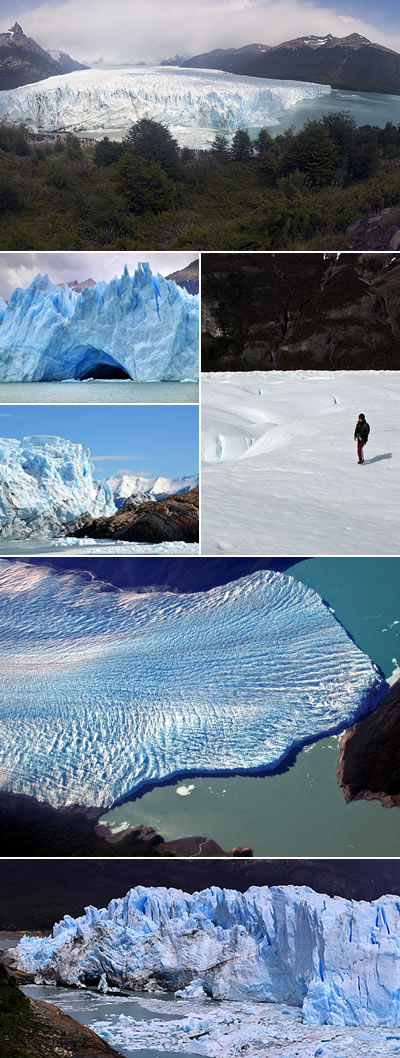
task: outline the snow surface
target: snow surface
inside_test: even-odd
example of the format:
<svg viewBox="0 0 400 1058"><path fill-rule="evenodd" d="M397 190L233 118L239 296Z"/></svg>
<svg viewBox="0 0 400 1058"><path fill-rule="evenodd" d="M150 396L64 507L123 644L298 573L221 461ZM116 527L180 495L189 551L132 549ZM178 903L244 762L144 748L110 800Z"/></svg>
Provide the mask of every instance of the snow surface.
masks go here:
<svg viewBox="0 0 400 1058"><path fill-rule="evenodd" d="M121 368L135 381L179 381L198 378L199 298L161 275L153 276L149 264L140 264L131 278L126 266L121 278L100 282L77 293L67 285L54 286L47 276L38 275L26 289L15 289L1 319L0 303L0 382L54 381L87 377L101 364Z"/></svg>
<svg viewBox="0 0 400 1058"><path fill-rule="evenodd" d="M182 493L198 486L199 482L199 475L186 476L170 479L161 476L151 479L143 476L126 473L109 477L107 481L112 491L116 506L120 507L124 500L141 493L147 501L149 499L158 500L171 495Z"/></svg>
<svg viewBox="0 0 400 1058"><path fill-rule="evenodd" d="M79 444L57 437L44 435L27 437L21 440L0 438L0 538L17 540L31 537L50 538L64 531L64 527L79 515L86 513L93 517L116 513L111 490L107 483L94 480L93 475L94 470L89 451Z"/></svg>
<svg viewBox="0 0 400 1058"><path fill-rule="evenodd" d="M323 895L303 886L252 887L245 893L213 887L191 895L177 889L135 887L123 898L111 901L107 909L85 908L85 914L76 920L68 915L54 926L52 937L41 938L23 937L15 952L18 969L35 974L38 982L76 986L91 984L154 991L162 989L196 1001L202 992L219 1001L278 1003L302 1010L305 1025L394 1026L400 1025L400 905L398 897L388 895L370 903ZM208 1045L213 1018L210 1010L210 1018L189 1020L187 1031L203 1030Z"/></svg>
<svg viewBox="0 0 400 1058"><path fill-rule="evenodd" d="M239 770L274 770L293 747L351 725L357 717L375 707L387 686L371 661L361 652L317 593L290 577L264 570L209 591L177 595L165 592L104 591L99 583L74 573L57 574L51 569L4 561L0 561L0 659L3 663L0 716L0 785L5 789L28 794L57 806L74 803L107 807L146 784L157 783L174 775Z"/></svg>
<svg viewBox="0 0 400 1058"><path fill-rule="evenodd" d="M240 371L202 375L202 461L202 554L366 555L394 555L400 551L400 378L398 372ZM365 451L365 465L358 466L353 432L359 411L364 412L372 429Z"/></svg>
<svg viewBox="0 0 400 1058"><path fill-rule="evenodd" d="M144 117L150 117L169 126L182 144L200 147L217 130L232 132L241 127L276 125L284 112L301 100L331 93L330 86L298 81L266 79L229 74L219 71L158 67L127 69L91 69L48 78L44 81L0 93L0 120L13 123L23 123L35 131L69 130L75 133L125 131L135 122Z"/></svg>

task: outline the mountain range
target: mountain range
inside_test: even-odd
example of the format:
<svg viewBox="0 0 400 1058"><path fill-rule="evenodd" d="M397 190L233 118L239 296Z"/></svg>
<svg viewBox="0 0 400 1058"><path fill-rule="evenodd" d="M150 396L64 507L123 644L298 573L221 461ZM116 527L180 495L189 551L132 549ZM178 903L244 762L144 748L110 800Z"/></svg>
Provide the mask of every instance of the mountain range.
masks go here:
<svg viewBox="0 0 400 1058"><path fill-rule="evenodd" d="M151 500L156 501L175 494L180 495L198 486L199 482L199 475L186 476L170 479L161 476L151 479L138 475L125 473L118 475L112 476L107 479L112 491L115 505L119 508L126 499L133 497L143 497L146 501Z"/></svg>
<svg viewBox="0 0 400 1058"><path fill-rule="evenodd" d="M46 51L31 38L25 35L21 26L16 22L10 30L0 34L0 90L10 90L26 84L34 83L52 76L88 68L83 64L79 63L62 51Z"/></svg>
<svg viewBox="0 0 400 1058"><path fill-rule="evenodd" d="M180 64L185 67L218 69L237 74L269 78L299 80L330 85L334 88L368 92L400 94L400 54L354 33L344 37L338 37L328 34L322 37L311 35L292 39L273 47L263 44L252 44L236 49L218 49L192 57Z"/></svg>

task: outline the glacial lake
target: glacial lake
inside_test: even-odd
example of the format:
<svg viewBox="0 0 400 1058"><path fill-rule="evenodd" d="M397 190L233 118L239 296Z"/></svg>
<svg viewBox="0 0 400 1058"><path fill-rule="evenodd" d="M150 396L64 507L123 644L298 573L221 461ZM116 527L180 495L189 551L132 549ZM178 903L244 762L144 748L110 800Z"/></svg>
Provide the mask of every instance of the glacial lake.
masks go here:
<svg viewBox="0 0 400 1058"><path fill-rule="evenodd" d="M153 826L167 841L194 834L212 838L228 851L237 845L250 846L256 855L273 857L356 856L379 855L400 855L400 809L385 809L378 801L346 803L336 778L340 736L334 736L304 747L293 765L274 775L259 776L189 777L153 788L107 813L102 819L114 828L144 824ZM301 561L286 571L321 594L359 646L389 678L400 662L400 558L321 558Z"/></svg>
<svg viewBox="0 0 400 1058"><path fill-rule="evenodd" d="M130 380L89 380L83 381L4 383L0 383L0 403L9 404L86 404L90 403L105 404L164 404L199 403L199 387L197 382L134 382Z"/></svg>
<svg viewBox="0 0 400 1058"><path fill-rule="evenodd" d="M266 127L274 138L292 125L296 132L309 120L319 120L326 114L345 111L350 113L358 126L369 124L383 127L390 121L397 126L400 120L400 96L394 95L349 91L333 89L330 95L325 95L301 101L288 109L281 118L278 125L270 126L266 123ZM250 134L256 136L259 129L249 129Z"/></svg>

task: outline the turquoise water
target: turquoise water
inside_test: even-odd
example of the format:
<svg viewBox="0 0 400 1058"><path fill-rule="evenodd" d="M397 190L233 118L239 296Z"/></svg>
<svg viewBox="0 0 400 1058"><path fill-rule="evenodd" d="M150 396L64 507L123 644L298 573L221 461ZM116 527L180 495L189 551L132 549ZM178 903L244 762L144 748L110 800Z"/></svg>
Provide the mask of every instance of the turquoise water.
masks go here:
<svg viewBox="0 0 400 1058"><path fill-rule="evenodd" d="M214 838L227 852L236 845L250 846L257 856L278 857L400 855L400 810L383 808L379 802L357 802L347 805L336 780L339 735L305 747L288 771L272 776L240 776L205 778L189 778L156 788L109 812L102 818L114 826L145 824L151 825L169 841L183 836L198 835ZM302 561L293 566L288 572L320 593L364 652L378 664L386 676L390 676L400 660L400 558L322 558Z"/></svg>
<svg viewBox="0 0 400 1058"><path fill-rule="evenodd" d="M274 138L292 125L297 132L310 119L320 119L326 114L341 111L349 112L358 126L369 124L384 127L387 122L392 121L396 126L400 121L400 96L372 93L367 93L339 90L334 89L330 95L325 95L302 101L285 111L278 125L265 126ZM260 129L248 130L256 135Z"/></svg>
<svg viewBox="0 0 400 1058"><path fill-rule="evenodd" d="M55 404L78 403L82 404L95 403L103 404L110 403L123 404L154 403L198 403L199 395L198 382L145 382L139 383L127 380L97 381L14 383L0 383L0 403L9 404L20 403L29 404L34 403Z"/></svg>

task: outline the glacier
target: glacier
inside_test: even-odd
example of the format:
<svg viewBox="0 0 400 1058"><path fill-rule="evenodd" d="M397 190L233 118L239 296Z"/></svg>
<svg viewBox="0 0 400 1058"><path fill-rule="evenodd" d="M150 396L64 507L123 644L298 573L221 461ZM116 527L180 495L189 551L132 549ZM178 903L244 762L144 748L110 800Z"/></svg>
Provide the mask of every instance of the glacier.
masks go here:
<svg viewBox="0 0 400 1058"><path fill-rule="evenodd" d="M153 275L148 263L141 263L131 278L126 266L121 278L100 282L77 293L67 285L54 286L47 276L38 275L25 290L16 288L3 312L0 303L0 382L30 382L125 376L137 381L198 379L199 315L199 298L161 275Z"/></svg>
<svg viewBox="0 0 400 1058"><path fill-rule="evenodd" d="M62 534L76 517L87 513L91 516L112 515L116 510L109 484L93 479L94 466L91 461L90 452L81 445L55 436L38 435L19 439L0 438L0 538L17 540L32 537L44 539Z"/></svg>
<svg viewBox="0 0 400 1058"><path fill-rule="evenodd" d="M298 81L268 79L230 74L218 71L158 67L88 70L52 77L38 83L0 92L0 121L22 124L35 131L65 131L96 134L114 132L122 136L132 124L144 117L159 121L169 126L181 145L201 147L218 131L233 133L240 127L277 126L283 113L301 100L331 93L330 86Z"/></svg>
<svg viewBox="0 0 400 1058"><path fill-rule="evenodd" d="M246 893L214 887L190 894L177 889L138 886L100 910L90 905L77 920L68 915L54 926L51 937L23 937L16 950L16 964L20 970L34 974L38 982L76 986L109 986L133 990L166 991L188 1000L207 996L219 1001L284 1004L301 1010L305 1025L400 1026L400 900L388 894L372 902L330 897L305 886L251 886Z"/></svg>
<svg viewBox="0 0 400 1058"><path fill-rule="evenodd" d="M344 729L376 706L387 686L373 662L359 649L318 594L290 576L264 570L207 591L177 595L164 591L113 590L79 573L57 573L44 565L33 567L16 559L0 561L0 661L2 668L0 707L0 788L30 795L58 807L69 804L109 807L148 784L159 783L175 775L275 770L293 749L324 735Z"/></svg>

